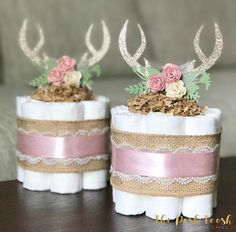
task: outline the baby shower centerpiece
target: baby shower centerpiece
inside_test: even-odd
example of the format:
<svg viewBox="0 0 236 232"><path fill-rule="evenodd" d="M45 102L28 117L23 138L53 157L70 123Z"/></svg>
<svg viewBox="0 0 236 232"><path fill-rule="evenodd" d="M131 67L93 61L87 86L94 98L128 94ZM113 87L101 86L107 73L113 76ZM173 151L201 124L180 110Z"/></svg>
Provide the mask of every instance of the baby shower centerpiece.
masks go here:
<svg viewBox="0 0 236 232"><path fill-rule="evenodd" d="M103 35L103 42L100 50L95 49L90 40L92 30L93 26L91 25L86 35L86 44L91 55L87 51L78 62L75 59L65 55L58 59L51 58L44 54L40 55L40 50L44 43L44 35L41 27L38 28L40 38L38 43L33 49L29 48L26 38L27 20L25 20L19 34L19 44L24 53L33 63L39 70L40 74L37 78L31 81L30 85L36 88L31 97L27 96L17 97L17 158L18 168L17 179L23 183L23 187L32 190L42 191L47 190L58 193L74 193L84 189L99 189L105 187L107 183L107 171L109 163L109 99L103 96L94 96L92 89L93 77L100 76L101 72L100 67L97 63L102 59L109 49L110 41L110 35L105 22L102 21Z"/></svg>
<svg viewBox="0 0 236 232"><path fill-rule="evenodd" d="M203 85L207 90L212 82L207 71L219 59L223 46L223 42L219 27L215 23L215 32L216 40L214 50L210 57L206 57L199 45L199 40L202 27L198 31L194 40L194 48L202 64L195 68L195 60L179 66L175 64L168 63L159 68L152 67L146 58L144 67L137 61L145 50L146 40L142 28L138 25L141 35L142 44L133 56L129 54L126 44L127 20L120 33L119 42L120 52L126 62L141 79L137 84L128 86L126 90L135 96L128 100L128 106L118 106L112 109L112 155L111 182L113 189L113 198L116 212L126 215L135 215L145 213L148 217L156 219L157 215L165 220L174 219L182 214L187 217L200 218L211 217L213 209L216 205L217 182L219 159L219 152L221 132L221 111L218 109L199 106L197 101L200 96L199 89Z"/></svg>

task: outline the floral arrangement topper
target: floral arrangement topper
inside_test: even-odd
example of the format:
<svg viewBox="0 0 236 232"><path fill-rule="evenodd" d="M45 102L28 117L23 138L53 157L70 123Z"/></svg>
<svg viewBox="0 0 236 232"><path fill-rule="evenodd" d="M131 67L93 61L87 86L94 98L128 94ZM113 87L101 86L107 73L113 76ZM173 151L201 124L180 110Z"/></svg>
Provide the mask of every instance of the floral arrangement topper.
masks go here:
<svg viewBox="0 0 236 232"><path fill-rule="evenodd" d="M216 38L213 53L208 57L205 56L199 45L200 36L203 26L201 26L196 35L194 41L194 45L195 51L202 63L201 65L195 68L194 66L195 60L186 63L180 66L174 64L168 63L159 69L153 68L150 64L147 59L144 58L145 66L140 65L137 61L145 50L146 40L144 33L140 25L138 24L141 36L141 45L132 57L127 50L126 39L128 21L127 19L120 33L119 44L120 51L127 64L132 67L133 71L140 77L141 81L137 84L128 86L126 89L130 94L141 94L151 92L164 94L168 97L173 98L180 98L184 97L188 99L198 100L200 96L199 94L200 84L204 85L207 91L211 83L211 80L207 70L213 66L220 56L223 48L223 39L218 24L215 24L215 36Z"/></svg>
<svg viewBox="0 0 236 232"><path fill-rule="evenodd" d="M107 27L104 21L102 21L103 37L102 47L98 50L92 45L91 40L91 33L94 25L90 25L90 26L86 34L85 41L87 48L91 54L90 58L88 52L84 53L78 62L74 59L68 56L63 56L59 59L50 58L44 53L40 57L39 52L42 47L44 43L44 34L42 28L38 25L39 39L37 45L33 49L29 48L26 38L27 26L27 19L25 19L20 30L19 35L19 43L21 48L26 56L30 58L34 65L38 68L40 72L40 76L30 82L30 85L34 87L41 87L47 85L60 85L64 84L71 85L78 87L86 87L90 89L93 83L92 78L94 75L98 77L101 73L100 67L97 63L104 57L108 50L110 45L110 35Z"/></svg>

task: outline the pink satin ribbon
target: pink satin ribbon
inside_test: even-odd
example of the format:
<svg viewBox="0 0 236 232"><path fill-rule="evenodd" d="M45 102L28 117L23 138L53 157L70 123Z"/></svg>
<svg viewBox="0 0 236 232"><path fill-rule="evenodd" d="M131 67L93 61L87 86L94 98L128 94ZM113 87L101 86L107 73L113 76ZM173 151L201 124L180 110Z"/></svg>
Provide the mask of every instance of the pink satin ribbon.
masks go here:
<svg viewBox="0 0 236 232"><path fill-rule="evenodd" d="M139 175L157 177L196 177L212 175L216 173L218 169L219 161L219 151L211 152L189 153L154 153L134 150L122 148L118 148L113 145L112 148L112 168L117 171L132 175Z"/></svg>
<svg viewBox="0 0 236 232"><path fill-rule="evenodd" d="M47 158L77 158L89 156L94 156L100 154L107 154L108 152L109 133L101 134L103 135L75 136L56 137L46 136L30 135L19 132L17 134L17 149L22 153L27 155L44 157Z"/></svg>

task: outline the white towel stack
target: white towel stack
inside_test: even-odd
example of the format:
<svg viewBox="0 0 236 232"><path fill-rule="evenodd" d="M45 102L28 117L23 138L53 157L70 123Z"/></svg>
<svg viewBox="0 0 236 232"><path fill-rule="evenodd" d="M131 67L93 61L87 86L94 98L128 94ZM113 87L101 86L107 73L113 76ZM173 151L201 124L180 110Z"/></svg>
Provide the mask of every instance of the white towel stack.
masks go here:
<svg viewBox="0 0 236 232"><path fill-rule="evenodd" d="M29 119L44 120L52 120L75 121L93 119L101 119L109 117L109 101L106 97L100 96L95 100L91 101L82 101L78 103L70 102L72 103L64 102L43 102L34 100L27 96L16 98L17 110L17 116ZM90 171L82 173L49 173L32 171L24 169L18 165L17 172L17 180L23 183L23 187L30 190L41 191L49 190L52 192L64 194L71 193L75 193L80 191L83 189L92 190L100 189L106 187L107 183L108 170L104 169L96 171Z"/></svg>
<svg viewBox="0 0 236 232"><path fill-rule="evenodd" d="M122 131L142 133L153 134L178 135L200 135L213 134L219 132L221 127L221 111L218 109L208 109L205 115L203 115L192 117L172 116L167 114L159 113L151 113L144 115L137 113L133 113L129 112L127 107L123 106L117 106L111 110L112 116L112 127ZM155 219L157 215L164 215L166 219L174 219L182 214L187 217L195 217L197 213L198 218L205 218L205 216L212 216L212 211L216 204L216 194L208 194L196 196L179 198L175 197L154 196L142 195L124 192L117 189L113 188L113 200L115 204L115 208L116 212L127 215L134 215L146 212L146 216Z"/></svg>

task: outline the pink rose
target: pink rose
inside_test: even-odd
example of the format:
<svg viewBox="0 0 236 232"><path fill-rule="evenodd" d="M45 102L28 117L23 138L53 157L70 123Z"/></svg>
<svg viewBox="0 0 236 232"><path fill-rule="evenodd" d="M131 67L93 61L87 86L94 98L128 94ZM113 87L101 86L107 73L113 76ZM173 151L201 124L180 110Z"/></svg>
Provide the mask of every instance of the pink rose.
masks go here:
<svg viewBox="0 0 236 232"><path fill-rule="evenodd" d="M58 61L58 65L60 68L61 69L65 71L65 72L68 71L73 71L75 69L76 61L67 56L62 56Z"/></svg>
<svg viewBox="0 0 236 232"><path fill-rule="evenodd" d="M168 63L164 65L163 70L162 70L166 77L166 83L169 84L177 81L180 80L182 74L180 69L178 65L173 64Z"/></svg>
<svg viewBox="0 0 236 232"><path fill-rule="evenodd" d="M64 78L65 74L64 70L63 70L58 67L57 67L55 68L54 68L49 72L48 77L48 82L53 83L55 85L59 85L63 83L64 82Z"/></svg>
<svg viewBox="0 0 236 232"><path fill-rule="evenodd" d="M161 74L156 74L152 75L150 79L149 79L147 83L147 87L150 88L151 92L152 92L156 93L165 89L166 84L165 77Z"/></svg>

